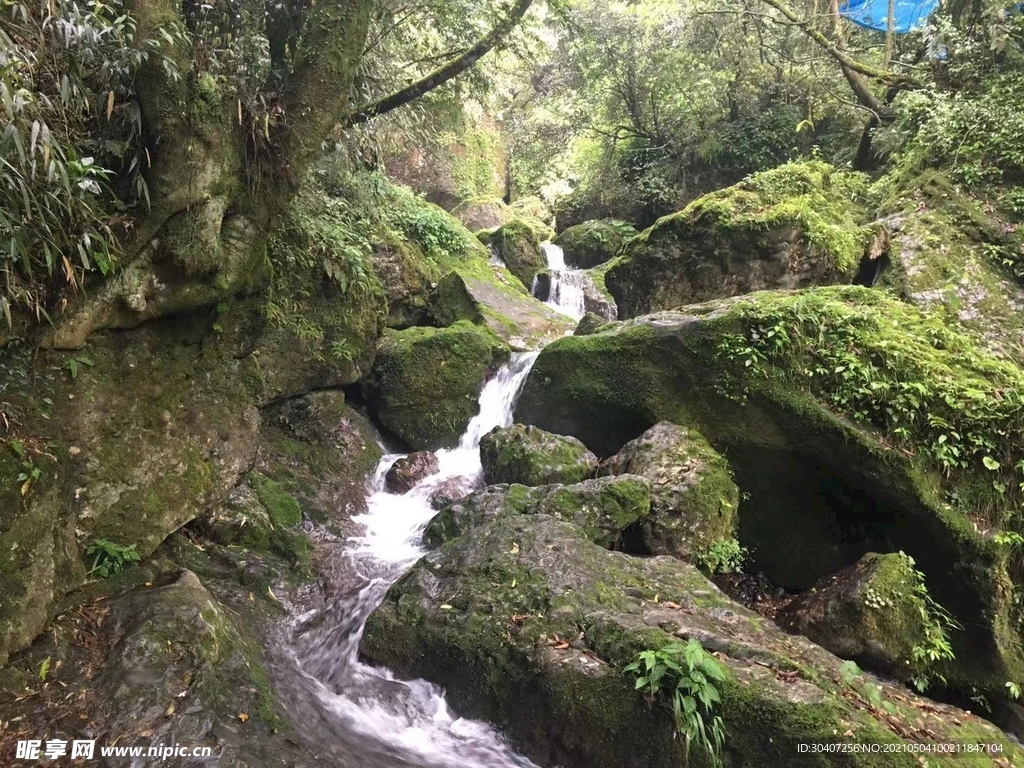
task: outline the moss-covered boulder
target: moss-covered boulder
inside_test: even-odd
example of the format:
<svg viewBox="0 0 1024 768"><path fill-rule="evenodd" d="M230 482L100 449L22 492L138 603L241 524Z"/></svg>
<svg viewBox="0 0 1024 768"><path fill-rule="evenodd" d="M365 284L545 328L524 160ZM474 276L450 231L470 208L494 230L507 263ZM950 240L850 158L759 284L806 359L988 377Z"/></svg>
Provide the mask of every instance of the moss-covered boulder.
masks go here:
<svg viewBox="0 0 1024 768"><path fill-rule="evenodd" d="M473 529L429 554L390 589L382 605L371 615L361 646L362 656L405 677L423 677L443 686L455 712L499 723L516 746L536 761L574 768L678 768L687 764L683 739L676 738L669 709L650 705L622 669L642 650L661 648L672 641L694 639L719 657L727 672L715 710L725 721L725 764L769 768L793 764L800 743L853 742L897 743L903 739L999 742L1005 759L1016 760L1016 748L997 729L971 714L909 696L905 689L858 679L844 685L839 675L840 659L802 638L790 636L725 597L691 565L668 557L638 558L597 547L572 525L545 516L505 515ZM801 766L915 766L918 759L911 753L872 754L866 751L810 756ZM708 764L695 746L689 764ZM876 693L892 713L870 703Z"/></svg>
<svg viewBox="0 0 1024 768"><path fill-rule="evenodd" d="M1014 596L1022 589L1007 564L1009 551L992 537L999 527L1015 530L1021 526L1008 511L1020 503L1019 446L1024 443L1021 403L1024 381L1021 370L988 354L971 335L877 291L850 287L791 293L765 293L658 314L608 326L591 335L567 337L548 346L536 360L516 407L515 420L579 438L600 456L606 456L663 419L698 429L715 449L729 458L739 488L750 496L740 507L739 537L758 565L784 585L803 590L870 551L906 550L926 575L931 593L965 628L952 634L957 660L950 682L968 691L973 684L998 698L1005 681L1024 677L1020 638L1021 617Z"/></svg>
<svg viewBox="0 0 1024 768"><path fill-rule="evenodd" d="M283 714L275 704L259 645L190 571L183 571L167 585L135 590L113 601L109 628L118 639L100 675L91 682L99 708L91 717L118 730L120 743L147 747L163 738L172 743L220 743L224 725L243 721L247 738L266 736L284 723ZM225 757L235 763L241 734L222 742Z"/></svg>
<svg viewBox="0 0 1024 768"><path fill-rule="evenodd" d="M380 424L414 450L427 450L455 445L477 409L477 399L487 377L508 355L509 348L489 330L461 321L447 328L418 327L387 333L379 350L372 370L363 382L363 392Z"/></svg>
<svg viewBox="0 0 1024 768"><path fill-rule="evenodd" d="M646 547L652 554L666 554L693 561L705 554L714 543L735 537L739 493L727 462L697 433L666 421L653 426L602 464L600 473L617 475L626 473L643 476L651 481L651 516L645 538Z"/></svg>
<svg viewBox="0 0 1024 768"><path fill-rule="evenodd" d="M516 348L535 348L563 335L571 328L571 320L547 306L529 294L515 277L499 266L489 266L490 274L450 272L439 281L430 298L430 314L438 325L447 326L463 320L490 328L496 335Z"/></svg>
<svg viewBox="0 0 1024 768"><path fill-rule="evenodd" d="M622 254L608 269L605 281L617 304L620 317L632 317L653 311L770 288L794 288L850 281L855 276L869 236L861 222L866 213L858 202L867 189L863 176L835 170L823 162L791 163L753 176L734 186L703 196L678 213L661 218L650 228L624 245Z"/></svg>
<svg viewBox="0 0 1024 768"><path fill-rule="evenodd" d="M397 238L387 238L375 248L371 258L374 271L384 287L388 310L387 327L402 328L425 323L428 316L427 304L433 282L429 263L424 253L416 244Z"/></svg>
<svg viewBox="0 0 1024 768"><path fill-rule="evenodd" d="M485 482L489 484L512 483L533 486L555 483L575 483L589 478L597 471L597 458L576 438L552 434L536 427L515 424L509 427L497 427L483 437L480 442L480 454Z"/></svg>
<svg viewBox="0 0 1024 768"><path fill-rule="evenodd" d="M632 224L614 219L603 219L585 222L564 230L552 241L563 249L566 263L573 268L588 269L610 260L617 254L625 242L638 234Z"/></svg>
<svg viewBox="0 0 1024 768"><path fill-rule="evenodd" d="M852 566L827 578L788 604L777 616L780 625L788 630L805 636L840 657L855 660L862 666L906 680L916 675L927 677L926 659L917 657L933 647L935 639L929 635L945 630L929 599L927 590L911 559L903 553L880 554L868 553Z"/></svg>
<svg viewBox="0 0 1024 768"><path fill-rule="evenodd" d="M6 663L8 654L25 648L47 623L55 601L82 582L87 574L80 560L75 537L74 491L71 457L66 450L50 446L37 453L18 439L0 441L0 668Z"/></svg>
<svg viewBox="0 0 1024 768"><path fill-rule="evenodd" d="M1024 272L1024 228L999 215L997 207L974 198L938 171L927 171L909 180L885 179L881 186L890 190L889 199L882 205L881 234L876 248L879 283L920 307L942 313L981 333L988 345L999 354L1024 361L1024 286L1020 277Z"/></svg>
<svg viewBox="0 0 1024 768"><path fill-rule="evenodd" d="M511 273L521 280L526 287L530 287L537 272L546 267L547 262L541 247L541 240L533 226L521 219L514 219L495 230L489 237L489 243L497 256L507 267Z"/></svg>
<svg viewBox="0 0 1024 768"><path fill-rule="evenodd" d="M573 523L588 540L608 549L641 548L642 542L635 528L647 520L650 510L651 482L639 476L624 475L591 479L571 485L553 484L530 488L522 485L493 485L475 492L444 510L431 521L424 534L424 541L430 546L438 546L488 521L508 515L543 515Z"/></svg>

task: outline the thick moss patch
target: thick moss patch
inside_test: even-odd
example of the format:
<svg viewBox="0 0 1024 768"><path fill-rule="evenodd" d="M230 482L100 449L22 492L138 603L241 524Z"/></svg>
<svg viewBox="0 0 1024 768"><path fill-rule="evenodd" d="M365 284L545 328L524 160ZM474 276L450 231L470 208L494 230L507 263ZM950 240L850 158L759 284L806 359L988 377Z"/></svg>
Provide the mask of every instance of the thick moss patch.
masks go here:
<svg viewBox="0 0 1024 768"><path fill-rule="evenodd" d="M627 241L638 234L630 223L613 219L604 219L586 222L565 229L554 239L554 243L563 248L566 264L581 269L593 268L613 258Z"/></svg>
<svg viewBox="0 0 1024 768"><path fill-rule="evenodd" d="M498 257L505 263L511 273L521 280L526 287L530 287L537 272L545 268L547 262L541 248L541 241L534 227L524 220L515 219L498 228L488 238Z"/></svg>
<svg viewBox="0 0 1024 768"><path fill-rule="evenodd" d="M770 288L793 288L846 281L855 274L870 233L861 224L866 212L860 203L867 190L865 177L837 170L820 161L793 162L753 176L737 185L703 196L678 213L659 219L653 226L624 245L622 256L609 267L605 280L619 308L620 317L631 317L653 311Z"/></svg>
<svg viewBox="0 0 1024 768"><path fill-rule="evenodd" d="M754 448L819 462L829 475L865 492L894 512L897 524L886 530L892 545L914 556L936 597L966 628L955 634L958 685L985 687L998 698L1006 681L1024 676L1017 614L1004 550L992 540L992 525L1024 531L1019 514L1024 380L1019 369L990 355L972 336L876 291L850 287L798 293L760 293L738 300L688 307L685 313L664 313L608 327L592 335L563 339L547 347L537 360L517 406L516 420L578 437L599 455L608 455L660 419L696 426L720 452ZM758 487L737 466L738 485ZM778 559L798 559L779 548Z"/></svg>
<svg viewBox="0 0 1024 768"><path fill-rule="evenodd" d="M487 376L509 353L509 348L487 329L462 321L447 328L413 328L388 334L379 351L373 368L363 384L363 391L381 425L414 449L420 450L454 445L477 410L477 399Z"/></svg>

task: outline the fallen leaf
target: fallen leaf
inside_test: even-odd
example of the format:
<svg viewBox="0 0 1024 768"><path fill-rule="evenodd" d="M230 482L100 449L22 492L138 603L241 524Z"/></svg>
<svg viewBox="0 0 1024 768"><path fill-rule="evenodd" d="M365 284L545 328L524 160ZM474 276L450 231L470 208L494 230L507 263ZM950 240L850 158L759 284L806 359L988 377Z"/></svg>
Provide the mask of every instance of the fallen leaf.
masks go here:
<svg viewBox="0 0 1024 768"><path fill-rule="evenodd" d="M443 604L439 607L443 610L453 610L453 606L452 606L448 604Z"/></svg>
<svg viewBox="0 0 1024 768"><path fill-rule="evenodd" d="M246 722L249 718L249 716L245 713L241 713L238 715L238 719L242 722Z"/></svg>
<svg viewBox="0 0 1024 768"><path fill-rule="evenodd" d="M510 551L510 554L515 555L519 554L520 550L519 544L514 542Z"/></svg>

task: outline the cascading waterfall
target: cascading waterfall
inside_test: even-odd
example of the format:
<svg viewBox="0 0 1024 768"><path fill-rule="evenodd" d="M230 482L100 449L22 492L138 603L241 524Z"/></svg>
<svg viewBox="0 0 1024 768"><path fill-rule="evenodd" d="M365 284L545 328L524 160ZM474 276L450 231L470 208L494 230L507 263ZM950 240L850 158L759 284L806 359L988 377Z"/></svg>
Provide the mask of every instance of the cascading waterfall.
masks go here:
<svg viewBox="0 0 1024 768"><path fill-rule="evenodd" d="M384 491L385 473L403 454L389 454L381 460L368 487L367 512L353 519L364 527L364 534L350 539L346 555L364 580L360 587L339 597L326 608L298 617L291 640L291 656L307 688L319 702L318 723L308 727L321 730L336 728L359 737L360 748L367 752L341 764L363 767L417 766L421 768L536 768L532 762L514 753L490 725L452 716L440 689L427 681L397 681L388 670L370 667L358 661L358 647L365 624L388 590L423 554L420 542L422 531L436 513L430 505L430 494L442 481L464 477L467 489L480 483L482 472L479 456L480 438L493 427L511 425L514 403L538 353L518 354L486 384L479 398L479 411L454 449L438 451L439 471L400 496Z"/></svg>
<svg viewBox="0 0 1024 768"><path fill-rule="evenodd" d="M586 275L582 270L568 268L565 263L563 249L553 243L547 242L542 244L550 276L550 284L545 304L559 312L577 320L581 319L586 311L585 307L584 286ZM538 289L538 281L535 277L532 293L536 296Z"/></svg>

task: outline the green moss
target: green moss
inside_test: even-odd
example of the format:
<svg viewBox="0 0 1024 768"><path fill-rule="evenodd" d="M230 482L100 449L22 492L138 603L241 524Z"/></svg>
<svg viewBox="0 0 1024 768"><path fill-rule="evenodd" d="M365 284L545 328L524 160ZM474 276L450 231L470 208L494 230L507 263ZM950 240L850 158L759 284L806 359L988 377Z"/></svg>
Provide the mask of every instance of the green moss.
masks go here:
<svg viewBox="0 0 1024 768"><path fill-rule="evenodd" d="M630 223L612 219L603 219L583 223L566 229L554 239L554 243L563 248L567 264L583 269L592 268L604 264L613 258L627 241L638 234Z"/></svg>
<svg viewBox="0 0 1024 768"><path fill-rule="evenodd" d="M481 459L484 469L484 478L486 483L520 483L530 487L550 483L571 483L583 481L595 473L597 459L577 439L552 434L536 428L514 425L507 428L495 430L483 437L480 446Z"/></svg>
<svg viewBox="0 0 1024 768"><path fill-rule="evenodd" d="M592 335L562 339L546 347L533 367L516 408L516 420L578 437L599 455L611 455L626 441L662 419L697 427L718 451L731 455L755 449L814 463L872 493L900 514L887 536L916 559L937 601L950 610L966 629L953 636L957 657L956 686L978 685L981 678L995 696L1006 679L1016 679L1024 669L1018 643L1007 630L1010 612L1006 567L989 534L992 525L1021 529L1019 447L1024 441L1021 403L1024 381L1018 368L989 354L973 336L877 291L850 287L791 293L757 293L739 300L717 302L611 326ZM738 484L750 486L760 475L740 475Z"/></svg>
<svg viewBox="0 0 1024 768"><path fill-rule="evenodd" d="M535 275L547 265L541 247L541 242L536 230L530 223L521 219L514 219L499 227L490 237L490 244L511 272L527 287L531 286Z"/></svg>
<svg viewBox="0 0 1024 768"><path fill-rule="evenodd" d="M446 328L419 327L390 333L382 344L370 375L364 383L363 390L382 425L415 449L428 449L453 445L476 413L478 395L489 372L508 356L509 349L489 328L475 326L465 320Z"/></svg>
<svg viewBox="0 0 1024 768"><path fill-rule="evenodd" d="M866 177L836 170L821 161L792 162L752 176L736 185L698 198L680 212L662 218L642 234L625 243L622 254L607 271L606 282L623 316L631 317L648 312L769 288L805 286L849 281L855 275L871 233L861 223L867 213L862 203L867 191Z"/></svg>
<svg viewBox="0 0 1024 768"><path fill-rule="evenodd" d="M249 479L260 501L266 509L274 526L290 527L298 525L302 520L302 513L297 501L283 489L279 483L259 473L254 473Z"/></svg>

